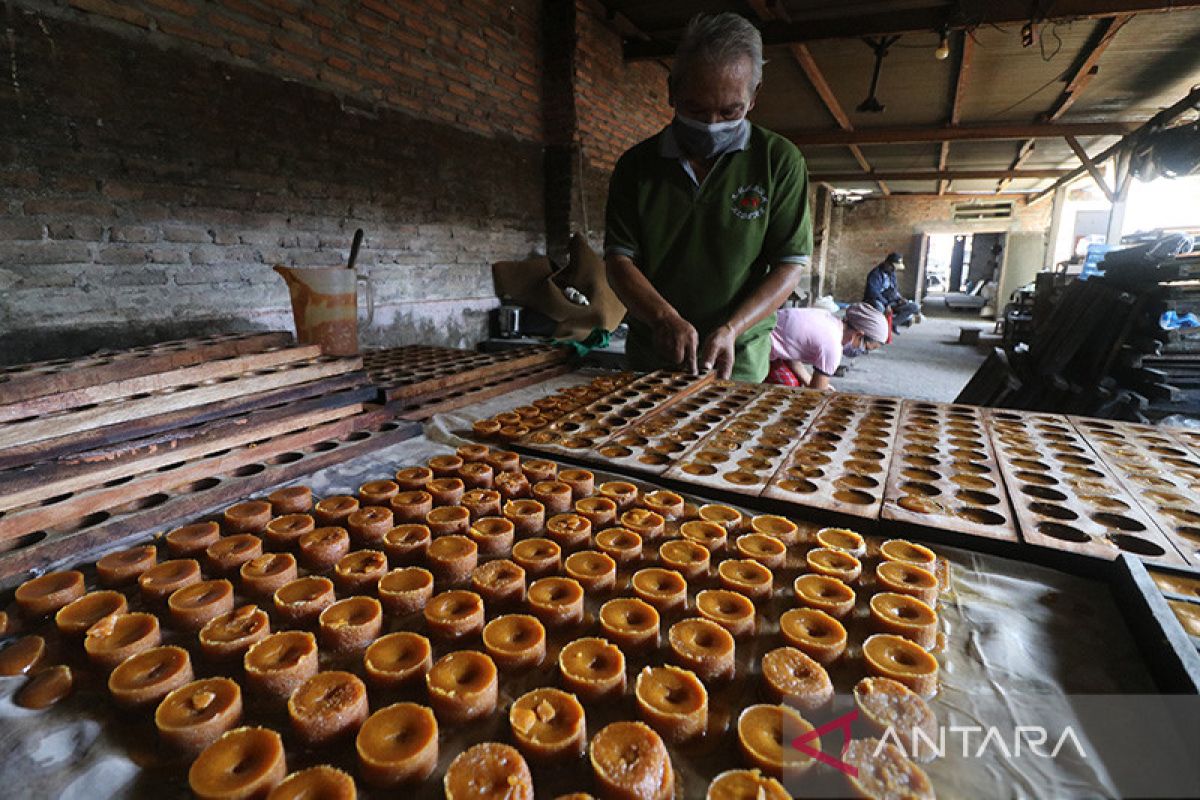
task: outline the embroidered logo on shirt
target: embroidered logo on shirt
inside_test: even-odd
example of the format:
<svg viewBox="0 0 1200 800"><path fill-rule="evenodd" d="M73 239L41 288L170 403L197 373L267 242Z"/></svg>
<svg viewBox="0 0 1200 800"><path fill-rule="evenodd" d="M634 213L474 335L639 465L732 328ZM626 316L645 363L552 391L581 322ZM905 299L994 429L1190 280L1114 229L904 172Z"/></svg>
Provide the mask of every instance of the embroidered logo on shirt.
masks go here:
<svg viewBox="0 0 1200 800"><path fill-rule="evenodd" d="M769 201L764 188L758 185L746 185L738 188L731 196L731 209L734 215L742 219L756 219L765 213Z"/></svg>

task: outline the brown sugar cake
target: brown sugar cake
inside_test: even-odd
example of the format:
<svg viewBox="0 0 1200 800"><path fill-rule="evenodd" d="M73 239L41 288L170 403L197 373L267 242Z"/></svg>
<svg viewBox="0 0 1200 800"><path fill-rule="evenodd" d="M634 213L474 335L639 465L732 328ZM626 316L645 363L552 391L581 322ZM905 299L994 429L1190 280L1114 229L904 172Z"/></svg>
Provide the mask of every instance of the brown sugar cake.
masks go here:
<svg viewBox="0 0 1200 800"><path fill-rule="evenodd" d="M44 661L46 657L47 645L43 636L33 635L22 637L0 649L0 676L10 677L27 674L38 668Z"/></svg>
<svg viewBox="0 0 1200 800"><path fill-rule="evenodd" d="M873 800L933 800L935 794L932 784L924 771L905 756L902 750L890 743L871 738L851 741L842 756L842 761L855 769L855 775L845 774L851 790L856 796Z"/></svg>
<svg viewBox="0 0 1200 800"><path fill-rule="evenodd" d="M237 683L227 678L208 678L190 682L168 693L155 710L155 724L161 739L171 747L189 754L197 754L241 721L243 707L241 688Z"/></svg>
<svg viewBox="0 0 1200 800"><path fill-rule="evenodd" d="M379 506L388 507L391 499L399 493L400 489L398 484L390 480L376 480L365 483L360 486L358 495L361 507Z"/></svg>
<svg viewBox="0 0 1200 800"><path fill-rule="evenodd" d="M474 650L462 650L449 653L434 663L425 677L430 704L440 720L449 724L458 725L491 715L496 709L498 697L498 672L495 664L489 656Z"/></svg>
<svg viewBox="0 0 1200 800"><path fill-rule="evenodd" d="M776 701L787 701L805 710L813 710L826 705L832 700L834 689L828 674L823 666L797 648L786 646L769 651L762 656L761 669L764 686L769 695Z"/></svg>
<svg viewBox="0 0 1200 800"><path fill-rule="evenodd" d="M406 523L395 526L385 535L381 546L392 564L403 565L414 564L423 561L424 555L432 539L432 533L426 524Z"/></svg>
<svg viewBox="0 0 1200 800"><path fill-rule="evenodd" d="M676 520L683 516L685 503L684 499L677 493L665 490L659 490L642 494L638 499L638 504L644 508L661 516L666 520Z"/></svg>
<svg viewBox="0 0 1200 800"><path fill-rule="evenodd" d="M35 619L54 614L68 604L82 597L85 592L84 575L76 570L67 571L51 572L23 582L15 591L14 599L23 616L29 619Z"/></svg>
<svg viewBox="0 0 1200 800"><path fill-rule="evenodd" d="M847 633L845 627L836 619L825 612L814 608L801 607L787 610L779 618L780 636L787 644L798 649L822 665L834 663L845 652L847 644Z"/></svg>
<svg viewBox="0 0 1200 800"><path fill-rule="evenodd" d="M762 775L758 770L728 770L714 778L707 791L706 800L790 800L791 794L774 778Z"/></svg>
<svg viewBox="0 0 1200 800"><path fill-rule="evenodd" d="M307 513L312 507L312 493L310 488L305 486L296 486L277 490L268 495L267 500L271 504L273 512L277 516L290 514Z"/></svg>
<svg viewBox="0 0 1200 800"><path fill-rule="evenodd" d="M685 610L687 606L687 582L678 571L656 567L651 567L638 570L631 578L631 589L637 597L653 606L660 612L672 612Z"/></svg>
<svg viewBox="0 0 1200 800"><path fill-rule="evenodd" d="M805 556L806 565L810 573L835 578L847 584L853 584L859 579L862 569L861 562L848 552L838 549L821 547L809 550Z"/></svg>
<svg viewBox="0 0 1200 800"><path fill-rule="evenodd" d="M164 561L143 571L138 578L138 583L142 597L149 603L154 604L164 601L176 590L198 582L202 580L200 565L195 559L188 558Z"/></svg>
<svg viewBox="0 0 1200 800"><path fill-rule="evenodd" d="M778 570L785 565L787 557L787 546L782 540L770 535L758 533L743 534L736 539L734 549L741 558L755 561L767 568L773 570Z"/></svg>
<svg viewBox="0 0 1200 800"><path fill-rule="evenodd" d="M487 606L517 605L526 599L525 569L508 559L496 559L476 567L471 576L471 589L481 596Z"/></svg>
<svg viewBox="0 0 1200 800"><path fill-rule="evenodd" d="M474 592L463 590L449 590L433 596L426 604L423 612L426 626L431 635L443 639L458 639L479 634L483 629L485 617L484 603L481 597Z"/></svg>
<svg viewBox="0 0 1200 800"><path fill-rule="evenodd" d="M620 526L635 533L645 541L652 541L663 537L666 529L666 520L664 516L656 512L643 508L632 508L621 513L618 522Z"/></svg>
<svg viewBox="0 0 1200 800"><path fill-rule="evenodd" d="M388 569L387 557L383 552L376 550L359 550L349 553L337 562L333 571L333 580L338 589L344 594L366 594L373 593L380 579Z"/></svg>
<svg viewBox="0 0 1200 800"><path fill-rule="evenodd" d="M468 490L485 489L491 489L495 482L495 470L490 464L479 461L466 463L458 470L458 477L463 481L464 485Z"/></svg>
<svg viewBox="0 0 1200 800"><path fill-rule="evenodd" d="M708 520L690 520L681 524L680 533L685 541L691 542L702 546L711 553L719 553L725 550L728 534L727 528L716 522Z"/></svg>
<svg viewBox="0 0 1200 800"><path fill-rule="evenodd" d="M422 680L432 667L432 650L429 640L418 634L407 631L398 631L379 638L366 649L363 660L365 674L371 686L382 688L399 688Z"/></svg>
<svg viewBox="0 0 1200 800"><path fill-rule="evenodd" d="M524 669L540 665L544 661L546 653L546 635L544 626L534 617L522 614L509 614L492 619L483 629L482 638L486 651L499 668L509 670Z"/></svg>
<svg viewBox="0 0 1200 800"><path fill-rule="evenodd" d="M335 526L317 528L300 536L297 541L300 562L308 569L319 572L327 571L349 553L351 545L349 535L345 528Z"/></svg>
<svg viewBox="0 0 1200 800"><path fill-rule="evenodd" d="M439 585L457 585L467 580L478 564L479 548L475 541L465 535L453 534L434 538L427 547L425 555L425 562Z"/></svg>
<svg viewBox="0 0 1200 800"><path fill-rule="evenodd" d="M409 701L386 706L372 714L360 728L356 739L359 773L368 784L378 787L389 787L404 783L422 781L432 773L438 762L438 725L432 709Z"/></svg>
<svg viewBox="0 0 1200 800"><path fill-rule="evenodd" d="M702 682L691 670L669 665L644 668L639 674L635 683L635 695L637 700L639 715L667 741L677 742L691 739L704 734L708 725L708 694Z"/></svg>
<svg viewBox="0 0 1200 800"><path fill-rule="evenodd" d="M839 619L845 617L853 610L856 597L855 592L841 580L830 576L815 574L806 574L798 577L794 582L793 586L796 600L798 604L819 610Z"/></svg>
<svg viewBox="0 0 1200 800"><path fill-rule="evenodd" d="M750 529L756 533L773 537L781 541L786 545L795 544L799 537L799 530L797 525L787 518L773 515L759 515L751 518L749 525Z"/></svg>
<svg viewBox="0 0 1200 800"><path fill-rule="evenodd" d="M937 754L931 743L937 743L938 727L936 716L926 701L899 682L886 678L864 678L855 684L853 691L854 700L862 718L871 728L875 734L884 735L890 730L893 735L893 741L897 741L909 757L921 761L931 760Z"/></svg>
<svg viewBox="0 0 1200 800"><path fill-rule="evenodd" d="M274 609L281 620L290 625L303 626L315 623L320 613L335 601L335 588L333 582L323 576L309 575L295 580L279 588L274 595Z"/></svg>
<svg viewBox="0 0 1200 800"><path fill-rule="evenodd" d="M194 675L189 653L181 647L168 645L148 649L123 661L110 674L107 685L113 700L120 706L126 708L138 708L157 704L170 692L192 681Z"/></svg>
<svg viewBox="0 0 1200 800"><path fill-rule="evenodd" d="M244 533L223 537L205 550L205 564L210 574L221 575L235 574L243 564L264 554L262 540L254 534Z"/></svg>
<svg viewBox="0 0 1200 800"><path fill-rule="evenodd" d="M427 515L432 509L434 505L434 499L429 492L419 489L402 490L390 499L389 504L394 516L394 521L398 523L424 523Z"/></svg>
<svg viewBox="0 0 1200 800"><path fill-rule="evenodd" d="M600 496L609 498L615 502L619 511L623 512L632 508L636 502L639 494L637 486L626 481L608 481L597 487L597 492Z"/></svg>
<svg viewBox="0 0 1200 800"><path fill-rule="evenodd" d="M252 500L236 504L226 509L222 515L222 527L227 534L250 533L258 533L263 531L272 518L273 510L271 503L264 500Z"/></svg>
<svg viewBox="0 0 1200 800"><path fill-rule="evenodd" d="M198 636L201 650L207 658L216 661L224 661L234 659L241 659L249 648L271 634L270 621L267 613L255 605L247 604L213 618L200 629Z"/></svg>
<svg viewBox="0 0 1200 800"><path fill-rule="evenodd" d="M812 756L794 748L785 754L784 739L785 735L793 736L813 731L814 726L802 717L799 711L789 705L758 704L746 707L740 712L737 722L737 732L739 748L743 762L773 777L781 777L786 766L791 775L799 775L810 769L816 761ZM820 750L820 738L813 738L809 745L815 750Z"/></svg>
<svg viewBox="0 0 1200 800"><path fill-rule="evenodd" d="M673 661L696 674L705 681L719 681L733 678L736 668L736 651L734 636L723 627L710 620L699 618L689 618L676 623L668 630L668 640Z"/></svg>
<svg viewBox="0 0 1200 800"><path fill-rule="evenodd" d="M69 665L57 664L41 670L35 674L12 695L14 704L23 708L34 710L44 710L68 697L74 689L76 678L76 672Z"/></svg>
<svg viewBox="0 0 1200 800"><path fill-rule="evenodd" d="M378 597L385 610L392 615L401 616L423 610L434 592L434 575L422 567L411 566L390 571L379 579L377 586Z"/></svg>
<svg viewBox="0 0 1200 800"><path fill-rule="evenodd" d="M659 560L662 565L681 574L686 580L690 581L705 577L709 574L711 557L709 549L705 546L696 542L680 539L664 542L659 549Z"/></svg>
<svg viewBox="0 0 1200 800"><path fill-rule="evenodd" d="M856 532L845 528L825 528L818 531L816 535L816 541L820 547L843 551L857 558L862 558L866 553L866 543L863 537Z"/></svg>
<svg viewBox="0 0 1200 800"><path fill-rule="evenodd" d="M875 634L865 640L862 647L862 656L868 672L874 676L888 678L899 682L923 697L929 698L935 695L938 689L939 664L934 657L915 643L899 636L888 634Z"/></svg>
<svg viewBox="0 0 1200 800"><path fill-rule="evenodd" d="M529 587L526 599L529 610L549 627L564 627L578 624L583 620L585 591L575 579L557 576L536 579ZM521 563L514 551L514 560Z"/></svg>
<svg viewBox="0 0 1200 800"><path fill-rule="evenodd" d="M302 683L291 695L287 704L292 731L300 742L310 747L327 745L357 732L369 715L367 690L362 681L353 674L342 671L327 671L318 673Z"/></svg>
<svg viewBox="0 0 1200 800"><path fill-rule="evenodd" d="M937 600L939 589L937 577L930 571L912 564L898 561L883 561L876 566L876 578L879 590L910 595L932 606Z"/></svg>
<svg viewBox="0 0 1200 800"><path fill-rule="evenodd" d="M742 594L754 600L764 600L772 595L774 577L772 571L758 562L750 559L727 559L718 566L718 581L722 588Z"/></svg>
<svg viewBox="0 0 1200 800"><path fill-rule="evenodd" d="M894 634L908 638L927 650L933 648L937 641L938 631L938 618L933 609L925 603L912 596L888 592L879 592L872 596L869 602L870 616L872 627L876 632Z"/></svg>
<svg viewBox="0 0 1200 800"><path fill-rule="evenodd" d="M128 604L124 595L119 592L110 590L102 590L88 593L62 607L55 615L55 624L60 633L69 637L82 637L92 625L113 614L123 613L128 610Z"/></svg>
<svg viewBox="0 0 1200 800"><path fill-rule="evenodd" d="M662 739L652 728L641 722L619 721L602 728L592 739L589 752L594 778L602 796L611 800L667 800L674 796L675 788L674 774L667 749Z"/></svg>
<svg viewBox="0 0 1200 800"><path fill-rule="evenodd" d="M558 479L571 486L573 498L577 501L581 499L591 497L595 492L595 478L592 472L582 469L566 469L558 471Z"/></svg>
<svg viewBox="0 0 1200 800"><path fill-rule="evenodd" d="M481 517L470 524L468 535L476 544L480 553L490 556L506 554L511 550L515 536L515 526L511 520L501 517Z"/></svg>
<svg viewBox="0 0 1200 800"><path fill-rule="evenodd" d="M491 465L497 473L514 473L521 472L521 462L519 454L511 451L499 449L492 449L485 458L485 462Z"/></svg>
<svg viewBox="0 0 1200 800"><path fill-rule="evenodd" d="M501 515L502 497L499 492L489 488L476 488L465 492L461 501L461 505L469 510L472 521L484 517L497 517Z"/></svg>
<svg viewBox="0 0 1200 800"><path fill-rule="evenodd" d="M91 662L102 669L110 670L129 657L161 644L162 636L158 618L151 614L139 612L112 615L104 618L88 629L84 639L84 648Z"/></svg>
<svg viewBox="0 0 1200 800"><path fill-rule="evenodd" d="M490 742L475 745L458 755L451 763L443 779L443 789L446 800L534 800L534 791L532 776L528 766L518 750L508 745Z"/></svg>
<svg viewBox="0 0 1200 800"><path fill-rule="evenodd" d="M420 490L431 480L435 477L431 468L423 466L411 466L400 469L395 473L394 480L402 492Z"/></svg>
<svg viewBox="0 0 1200 800"><path fill-rule="evenodd" d="M555 480L558 472L558 465L551 461L539 459L528 459L520 462L519 469L532 484L540 482Z"/></svg>
<svg viewBox="0 0 1200 800"><path fill-rule="evenodd" d="M493 484L504 500L510 500L528 498L531 493L531 484L528 478L521 472L506 472L497 472Z"/></svg>
<svg viewBox="0 0 1200 800"><path fill-rule="evenodd" d="M440 477L431 480L425 484L425 490L433 499L436 506L458 506L465 492L465 485L461 479L456 477Z"/></svg>
<svg viewBox="0 0 1200 800"><path fill-rule="evenodd" d="M595 551L579 551L568 556L562 565L566 576L575 580L584 588L585 592L593 595L612 591L615 585L617 574L617 562L608 554Z"/></svg>
<svg viewBox="0 0 1200 800"><path fill-rule="evenodd" d="M512 522L518 537L534 536L540 534L545 526L546 509L540 501L532 499L510 499L503 505L502 516Z"/></svg>
<svg viewBox="0 0 1200 800"><path fill-rule="evenodd" d="M659 615L653 606L639 599L626 597L609 600L601 606L599 613L600 626L604 636L627 652L635 652L655 649L659 646L660 623Z"/></svg>
<svg viewBox="0 0 1200 800"><path fill-rule="evenodd" d="M523 568L530 576L537 577L552 575L560 570L561 558L561 549L558 544L548 539L542 538L529 538L517 542L513 547L511 553L512 560Z"/></svg>
<svg viewBox="0 0 1200 800"><path fill-rule="evenodd" d="M588 519L592 526L593 530L601 530L614 524L618 511L616 503L609 498L596 496L587 496L576 501L574 507L575 513Z"/></svg>
<svg viewBox="0 0 1200 800"><path fill-rule="evenodd" d="M392 510L382 505L369 505L350 514L346 521L346 526L353 541L364 547L375 547L381 543L385 534L392 529L394 521Z"/></svg>
<svg viewBox="0 0 1200 800"><path fill-rule="evenodd" d="M700 616L715 622L723 627L736 637L748 636L754 634L756 623L756 610L753 602L743 594L723 589L708 589L698 593L696 597L696 609Z"/></svg>
<svg viewBox="0 0 1200 800"><path fill-rule="evenodd" d="M619 647L602 638L582 638L571 641L560 652L558 662L561 683L565 689L572 692L586 702L593 702L621 696L626 688L625 656Z"/></svg>
<svg viewBox="0 0 1200 800"><path fill-rule="evenodd" d="M426 514L424 522L435 539L441 537L451 535L465 535L469 531L471 520L469 509L456 505L439 505Z"/></svg>
<svg viewBox="0 0 1200 800"><path fill-rule="evenodd" d="M742 530L744 525L744 518L741 512L729 506L721 504L708 504L700 506L698 513L701 520L719 524L732 534L736 534Z"/></svg>
<svg viewBox="0 0 1200 800"><path fill-rule="evenodd" d="M554 515L569 512L573 504L572 488L564 482L556 480L547 480L534 483L531 488L532 498L543 505L546 514Z"/></svg>
<svg viewBox="0 0 1200 800"><path fill-rule="evenodd" d="M215 521L206 521L182 526L167 533L164 538L167 548L167 552L174 558L182 558L198 556L203 554L207 547L219 540L221 533L220 525Z"/></svg>
<svg viewBox="0 0 1200 800"><path fill-rule="evenodd" d="M307 513L298 513L279 516L269 521L262 534L265 543L270 547L277 550L291 549L297 546L302 536L314 530L316 526L315 519Z"/></svg>
<svg viewBox="0 0 1200 800"><path fill-rule="evenodd" d="M428 460L427 465L431 470L435 477L457 477L460 470L465 462L460 456L447 454L434 456Z"/></svg>
<svg viewBox="0 0 1200 800"><path fill-rule="evenodd" d="M907 563L932 571L936 565L937 555L929 548L919 544L905 540L887 540L880 545L880 557L886 560Z"/></svg>
<svg viewBox="0 0 1200 800"><path fill-rule="evenodd" d="M620 565L627 565L636 563L641 560L643 543L642 537L630 530L618 527L612 527L595 534L594 543L596 549L610 556Z"/></svg>
<svg viewBox="0 0 1200 800"><path fill-rule="evenodd" d="M514 701L509 709L509 722L517 746L530 760L543 762L562 761L582 756L586 746L586 715L583 707L574 695L554 688L538 688L526 693Z"/></svg>
<svg viewBox="0 0 1200 800"><path fill-rule="evenodd" d="M565 550L573 550L587 545L591 541L592 529L591 521L584 517L573 513L555 514L546 521L546 536Z"/></svg>
<svg viewBox="0 0 1200 800"><path fill-rule="evenodd" d="M206 748L192 764L188 773L189 787L200 800L235 800L264 796L287 775L287 770L282 739L274 730L258 727L244 727L227 732Z"/></svg>
<svg viewBox="0 0 1200 800"><path fill-rule="evenodd" d="M345 526L347 518L361 507L357 498L349 495L336 495L324 499L316 503L313 509L313 515L318 525L323 526Z"/></svg>
<svg viewBox="0 0 1200 800"><path fill-rule="evenodd" d="M354 779L346 773L329 765L324 764L292 773L271 790L266 800L356 800L357 794Z"/></svg>
<svg viewBox="0 0 1200 800"><path fill-rule="evenodd" d="M278 632L251 646L244 656L243 663L248 689L255 695L261 695L278 700L286 700L292 692L307 680L318 673L318 649L316 639L311 633L295 630Z"/></svg>
<svg viewBox="0 0 1200 800"><path fill-rule="evenodd" d="M107 554L96 562L97 577L102 586L118 587L135 581L144 572L157 563L157 549L152 545L145 545Z"/></svg>
<svg viewBox="0 0 1200 800"><path fill-rule="evenodd" d="M321 648L330 652L343 653L361 650L380 636L383 623L383 611L379 600L366 596L352 596L337 601L321 612L319 619L319 640Z"/></svg>
<svg viewBox="0 0 1200 800"><path fill-rule="evenodd" d="M239 570L239 585L242 592L252 597L263 599L270 598L277 589L298 577L298 566L295 556L289 553L267 553L256 557L242 564Z"/></svg>

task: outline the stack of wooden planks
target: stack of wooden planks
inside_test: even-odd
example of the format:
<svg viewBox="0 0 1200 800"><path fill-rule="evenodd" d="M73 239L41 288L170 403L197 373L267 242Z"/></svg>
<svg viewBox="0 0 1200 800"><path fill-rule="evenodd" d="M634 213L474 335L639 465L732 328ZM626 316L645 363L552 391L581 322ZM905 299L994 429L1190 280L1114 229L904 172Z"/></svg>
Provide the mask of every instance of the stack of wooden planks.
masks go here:
<svg viewBox="0 0 1200 800"><path fill-rule="evenodd" d="M40 363L6 370L0 377L0 552L77 532L83 523L121 507L154 501L159 494L305 449L384 423L392 415L379 407L364 405L376 397L358 357L324 357L317 346L292 346L290 334L276 332L178 341L70 361Z"/></svg>

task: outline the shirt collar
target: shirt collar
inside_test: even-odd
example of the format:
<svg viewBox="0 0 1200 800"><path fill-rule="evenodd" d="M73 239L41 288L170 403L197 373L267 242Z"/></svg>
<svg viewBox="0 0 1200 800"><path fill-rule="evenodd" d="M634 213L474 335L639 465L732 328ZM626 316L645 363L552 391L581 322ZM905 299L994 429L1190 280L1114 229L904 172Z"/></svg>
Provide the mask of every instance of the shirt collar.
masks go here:
<svg viewBox="0 0 1200 800"><path fill-rule="evenodd" d="M660 157L674 159L683 159L685 156L674 134L673 126L669 123L660 134ZM741 135L728 152L746 150L749 143L752 125L748 124L743 127Z"/></svg>

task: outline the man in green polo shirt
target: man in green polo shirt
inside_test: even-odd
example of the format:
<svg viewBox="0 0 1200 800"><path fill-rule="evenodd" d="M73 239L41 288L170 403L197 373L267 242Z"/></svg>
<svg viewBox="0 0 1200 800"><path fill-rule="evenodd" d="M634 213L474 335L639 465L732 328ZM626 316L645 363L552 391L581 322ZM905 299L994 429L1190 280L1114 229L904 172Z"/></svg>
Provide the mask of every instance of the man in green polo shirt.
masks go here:
<svg viewBox="0 0 1200 800"><path fill-rule="evenodd" d="M631 148L619 159L611 179L606 214L605 257L610 284L629 310L630 331L626 354L633 369L715 369L721 377L758 382L767 375L774 315L801 279L813 248L806 162L792 142L746 121L761 82L762 48L760 33L742 17L729 13L693 18L678 49L669 80L669 95L676 117L663 131Z"/></svg>

